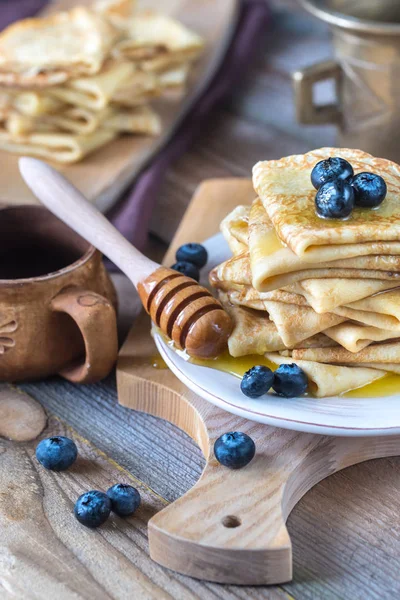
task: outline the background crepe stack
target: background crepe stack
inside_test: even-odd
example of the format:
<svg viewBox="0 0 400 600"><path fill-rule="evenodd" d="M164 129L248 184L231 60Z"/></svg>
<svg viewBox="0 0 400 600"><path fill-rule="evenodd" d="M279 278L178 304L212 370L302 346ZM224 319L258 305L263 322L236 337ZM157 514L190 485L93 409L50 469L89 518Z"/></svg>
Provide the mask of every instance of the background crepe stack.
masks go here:
<svg viewBox="0 0 400 600"><path fill-rule="evenodd" d="M376 158L357 150L323 148L304 155L291 156L277 161L260 162L253 168L253 186L258 195L251 207L239 206L223 220L221 228L234 257L215 268L210 275L212 285L217 288L222 302L233 318L235 326L229 342L229 350L232 356L263 353L272 363L296 362L308 375L312 392L317 396L335 395L363 386L392 372L400 373L400 223L400 167L390 161ZM371 171L385 178L388 190L386 198L377 210L355 209L349 220L326 220L317 216L314 203L315 191L310 180L311 171L317 162L330 156L339 156L351 162L355 172Z"/></svg>
<svg viewBox="0 0 400 600"><path fill-rule="evenodd" d="M0 149L20 154L28 154L65 163L76 162L122 133L157 135L162 127L158 116L148 103L171 88L183 90L191 63L201 54L203 43L199 36L171 18L158 13L136 11L133 0L101 0L88 7L76 7L71 10L42 18L28 19L13 24L0 35Z"/></svg>

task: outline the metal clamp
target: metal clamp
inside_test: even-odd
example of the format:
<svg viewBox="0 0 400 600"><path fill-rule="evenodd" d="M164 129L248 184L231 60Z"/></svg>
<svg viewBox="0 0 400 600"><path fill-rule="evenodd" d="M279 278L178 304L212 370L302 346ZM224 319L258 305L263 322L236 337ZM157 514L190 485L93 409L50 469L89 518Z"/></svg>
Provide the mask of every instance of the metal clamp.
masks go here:
<svg viewBox="0 0 400 600"><path fill-rule="evenodd" d="M340 92L342 76L342 71L340 65L334 61L328 61L316 64L295 72L292 74L294 86L296 113L298 122L304 124L340 124L342 117L338 103L322 105L318 105L314 104L313 91L314 84L324 80L333 79L335 83L336 98L340 98Z"/></svg>

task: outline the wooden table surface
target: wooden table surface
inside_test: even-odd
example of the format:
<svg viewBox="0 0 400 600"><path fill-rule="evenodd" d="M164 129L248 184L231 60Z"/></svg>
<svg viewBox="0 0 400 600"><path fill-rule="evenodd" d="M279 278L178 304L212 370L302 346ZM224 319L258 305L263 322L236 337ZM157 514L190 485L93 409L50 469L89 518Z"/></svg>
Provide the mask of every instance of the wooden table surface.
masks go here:
<svg viewBox="0 0 400 600"><path fill-rule="evenodd" d="M72 469L70 478L39 469L32 459L35 444L1 443L0 450L3 473L29 491L24 500L8 507L6 494L0 492L0 505L18 518L19 511L30 511L29 497L41 496L40 509L33 513L23 552L16 556L0 555L0 597L45 599L44 589L59 599L153 598L181 600L254 599L380 599L396 597L400 592L399 564L400 548L400 458L373 461L347 469L318 484L297 504L287 522L294 547L294 581L283 586L256 588L224 586L196 581L161 568L149 559L145 523L154 513L189 489L200 476L204 462L200 451L188 437L173 426L156 418L126 409L118 405L113 376L98 385L75 386L57 378L40 383L24 384L23 388L42 403L49 415L48 433L62 432L75 438L80 448L80 466ZM326 28L303 13L292 0L273 0L273 26L265 35L264 47L246 78L239 82L230 99L210 119L209 127L193 149L168 172L153 220L153 230L166 241L170 239L197 184L204 178L235 175L248 176L252 165L258 160L307 150L335 142L332 128L303 128L295 124L290 77L290 71L331 55ZM96 532L89 532L75 523L71 513L74 501L80 493L92 488L105 489L117 481L132 482L140 488L144 501L138 515L126 522L116 519ZM137 307L137 301L130 285L120 275L116 280L122 296L121 328L125 330ZM91 535L101 536L104 551L99 557L90 554ZM152 241L152 254L161 254L166 245ZM320 90L322 98L329 97L328 86Z"/></svg>

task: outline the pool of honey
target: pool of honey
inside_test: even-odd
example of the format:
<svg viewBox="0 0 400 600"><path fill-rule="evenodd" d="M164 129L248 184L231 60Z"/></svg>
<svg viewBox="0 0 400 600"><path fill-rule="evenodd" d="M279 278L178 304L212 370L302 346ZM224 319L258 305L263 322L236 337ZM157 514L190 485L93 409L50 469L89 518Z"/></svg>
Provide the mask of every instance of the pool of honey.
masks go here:
<svg viewBox="0 0 400 600"><path fill-rule="evenodd" d="M268 361L265 357L258 355L250 355L238 358L231 357L227 351L216 359L197 359L188 356L186 352L177 350L175 351L185 360L191 363L211 368L228 373L241 379L245 372L255 365L263 365L275 370L278 366ZM361 397L382 397L394 395L400 392L400 375L389 373L380 379L360 388L354 389L342 394L343 397L350 397L354 398ZM159 355L158 357L152 357L152 363L155 368L165 368L165 364Z"/></svg>

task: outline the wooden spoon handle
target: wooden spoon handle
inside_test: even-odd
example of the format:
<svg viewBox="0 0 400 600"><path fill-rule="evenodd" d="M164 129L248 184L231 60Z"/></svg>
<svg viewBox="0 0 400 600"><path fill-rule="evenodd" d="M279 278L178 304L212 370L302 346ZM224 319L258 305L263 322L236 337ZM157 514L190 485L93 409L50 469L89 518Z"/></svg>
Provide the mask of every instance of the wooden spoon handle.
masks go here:
<svg viewBox="0 0 400 600"><path fill-rule="evenodd" d="M22 177L40 201L60 219L97 248L111 260L126 274L137 288L138 283L144 280L160 266L147 258L131 245L92 204L88 202L82 194L56 170L42 161L32 158L23 157L19 161L19 166Z"/></svg>

